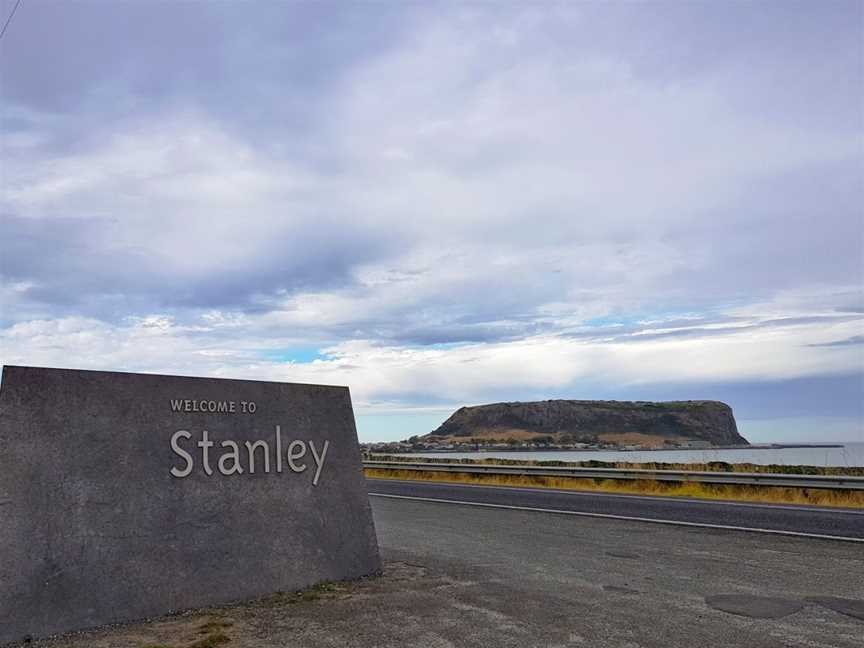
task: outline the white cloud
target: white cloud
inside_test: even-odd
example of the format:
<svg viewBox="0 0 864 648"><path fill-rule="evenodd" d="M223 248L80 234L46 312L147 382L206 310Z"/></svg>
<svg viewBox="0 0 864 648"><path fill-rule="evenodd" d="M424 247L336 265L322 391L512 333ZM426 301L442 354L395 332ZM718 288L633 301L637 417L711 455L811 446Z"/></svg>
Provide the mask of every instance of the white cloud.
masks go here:
<svg viewBox="0 0 864 648"><path fill-rule="evenodd" d="M693 337L650 338L604 330L594 337L582 338L543 335L507 342L461 345L451 348L421 348L380 344L367 340L344 342L325 349L326 357L302 364L269 360L264 351L281 348L286 340L266 337L250 326L242 337L221 335L219 329L183 327L162 316L150 316L119 326L78 318L20 323L1 332L2 363L127 370L350 385L358 406L369 408L410 407L419 394L427 394L444 403L482 402L496 394L570 390L576 398L585 385L626 387L641 384L675 384L773 380L854 372L861 368L860 349L819 345L859 335L863 320L838 317L830 323L779 322L761 327L739 327L712 333L695 323Z"/></svg>

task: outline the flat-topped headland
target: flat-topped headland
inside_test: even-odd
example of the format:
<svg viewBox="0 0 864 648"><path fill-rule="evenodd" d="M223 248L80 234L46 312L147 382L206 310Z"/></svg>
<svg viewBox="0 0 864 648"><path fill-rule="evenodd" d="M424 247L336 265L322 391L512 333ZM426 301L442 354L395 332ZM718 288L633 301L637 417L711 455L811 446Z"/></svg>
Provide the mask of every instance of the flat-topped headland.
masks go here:
<svg viewBox="0 0 864 648"><path fill-rule="evenodd" d="M659 402L631 401L547 400L530 402L506 402L459 408L438 428L426 436L411 438L411 442L426 445L451 446L469 444L482 445L578 447L654 448L745 447L750 444L738 431L731 407L723 402L702 400Z"/></svg>

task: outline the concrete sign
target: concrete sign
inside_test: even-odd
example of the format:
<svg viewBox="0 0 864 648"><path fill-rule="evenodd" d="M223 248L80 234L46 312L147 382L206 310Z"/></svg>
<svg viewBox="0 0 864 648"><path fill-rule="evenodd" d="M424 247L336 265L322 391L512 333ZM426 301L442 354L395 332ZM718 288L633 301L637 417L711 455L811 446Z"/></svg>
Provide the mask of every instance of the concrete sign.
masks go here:
<svg viewBox="0 0 864 648"><path fill-rule="evenodd" d="M302 588L320 581L360 577L381 569L348 388L311 385L5 366L0 391L0 643L73 630Z"/></svg>

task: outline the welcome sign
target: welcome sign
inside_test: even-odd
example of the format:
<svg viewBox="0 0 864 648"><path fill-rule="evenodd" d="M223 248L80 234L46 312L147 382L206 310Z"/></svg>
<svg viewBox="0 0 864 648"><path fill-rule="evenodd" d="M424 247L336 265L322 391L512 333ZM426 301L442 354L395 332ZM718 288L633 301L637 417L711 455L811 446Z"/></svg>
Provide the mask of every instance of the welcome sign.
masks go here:
<svg viewBox="0 0 864 648"><path fill-rule="evenodd" d="M0 604L0 643L248 598L310 586L318 581L361 577L381 569L348 390L344 387L6 366L0 389Z"/></svg>

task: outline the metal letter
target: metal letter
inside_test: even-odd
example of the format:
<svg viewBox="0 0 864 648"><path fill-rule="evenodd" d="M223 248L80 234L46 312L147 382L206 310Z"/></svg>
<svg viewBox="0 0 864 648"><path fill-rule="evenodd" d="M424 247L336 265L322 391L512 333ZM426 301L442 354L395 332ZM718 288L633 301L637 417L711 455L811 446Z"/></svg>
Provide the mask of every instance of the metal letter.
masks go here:
<svg viewBox="0 0 864 648"><path fill-rule="evenodd" d="M188 476L192 471L194 463L192 456L184 450L178 446L178 439L182 437L187 439L191 438L191 434L187 431L183 430L179 430L172 435L170 443L173 451L179 456L185 459L187 465L185 469L179 470L175 467L171 468L170 473L175 477L182 478Z"/></svg>
<svg viewBox="0 0 864 648"><path fill-rule="evenodd" d="M306 446L304 442L299 440L294 440L289 445L286 454L289 466L293 472L299 473L305 471L307 467L305 463L296 465L293 460L302 458L306 453ZM300 447L300 452L296 453L292 450L296 446Z"/></svg>
<svg viewBox="0 0 864 648"><path fill-rule="evenodd" d="M325 440L320 457L317 455L314 444L310 439L309 446L317 466L316 472L313 481L313 485L317 486L318 480L323 467L329 445L329 440Z"/></svg>
<svg viewBox="0 0 864 648"><path fill-rule="evenodd" d="M260 447L264 449L264 473L270 473L269 445L264 440L259 440L254 442L245 441L248 454L248 459L249 473L254 475L255 471L254 454L255 449Z"/></svg>
<svg viewBox="0 0 864 648"><path fill-rule="evenodd" d="M223 453L218 462L219 471L224 475L230 475L235 473L240 474L244 472L240 464L239 457L239 446L233 441L227 440L221 442L221 447L230 447L233 451L229 453ZM225 462L226 458L231 458L233 461L233 466L230 470L225 467Z"/></svg>
<svg viewBox="0 0 864 648"><path fill-rule="evenodd" d="M198 447L202 449L202 460L205 473L209 476L213 474L213 472L209 463L209 456L208 454L209 448L214 446L214 443L208 439L208 434L207 430L202 430L202 440L197 443Z"/></svg>

